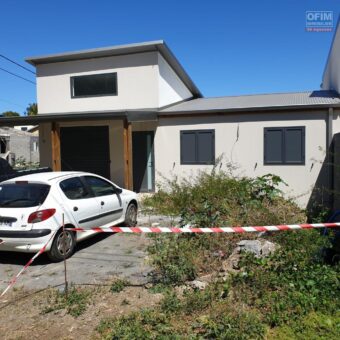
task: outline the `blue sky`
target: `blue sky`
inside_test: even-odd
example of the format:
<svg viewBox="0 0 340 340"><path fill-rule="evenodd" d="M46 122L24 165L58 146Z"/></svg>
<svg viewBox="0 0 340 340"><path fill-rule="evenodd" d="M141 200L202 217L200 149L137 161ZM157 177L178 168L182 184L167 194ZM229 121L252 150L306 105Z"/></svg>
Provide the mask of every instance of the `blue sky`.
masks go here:
<svg viewBox="0 0 340 340"><path fill-rule="evenodd" d="M268 1L240 0L236 1L216 0L204 1L196 0L168 1L140 0L136 1L84 0L60 0L56 1L38 0L1 0L0 5L0 53L23 64L25 57L53 53L160 39L164 39L205 96L216 96L276 92L304 91L319 88L323 71L334 32L305 32L305 12L311 10L326 10L334 11L334 18L338 18L340 6L339 0L300 0ZM28 103L36 101L35 86L0 71L0 112L11 110L23 113ZM0 67L32 80L35 76L0 58Z"/></svg>

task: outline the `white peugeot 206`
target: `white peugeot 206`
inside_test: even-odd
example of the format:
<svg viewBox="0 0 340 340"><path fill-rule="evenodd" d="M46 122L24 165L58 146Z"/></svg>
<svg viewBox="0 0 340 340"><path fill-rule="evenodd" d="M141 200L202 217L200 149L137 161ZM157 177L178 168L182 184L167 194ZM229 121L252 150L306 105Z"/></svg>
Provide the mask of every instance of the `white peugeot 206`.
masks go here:
<svg viewBox="0 0 340 340"><path fill-rule="evenodd" d="M19 177L0 183L0 251L37 252L51 239L47 246L46 251L51 260L58 261L70 256L74 252L76 243L94 234L94 231L76 232L65 230L65 236L62 229L63 217L65 228L81 228L88 229L96 227L108 227L123 223L131 228L137 224L137 194L131 191L123 189L103 177L89 173L81 172L48 172L28 175Z"/></svg>

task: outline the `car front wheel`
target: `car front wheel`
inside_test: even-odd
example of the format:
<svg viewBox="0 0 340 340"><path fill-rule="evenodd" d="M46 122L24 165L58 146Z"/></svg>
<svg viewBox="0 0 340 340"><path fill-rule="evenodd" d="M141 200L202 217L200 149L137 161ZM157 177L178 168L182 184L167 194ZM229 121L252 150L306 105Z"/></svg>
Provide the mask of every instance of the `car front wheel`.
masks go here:
<svg viewBox="0 0 340 340"><path fill-rule="evenodd" d="M128 227L135 227L137 223L137 207L134 203L130 203L126 211L125 220L125 225Z"/></svg>
<svg viewBox="0 0 340 340"><path fill-rule="evenodd" d="M56 235L54 239L50 250L47 254L50 259L55 262L57 262L61 261L65 258L69 258L74 252L76 243L75 236L76 235L72 232L67 230L63 231L61 228Z"/></svg>

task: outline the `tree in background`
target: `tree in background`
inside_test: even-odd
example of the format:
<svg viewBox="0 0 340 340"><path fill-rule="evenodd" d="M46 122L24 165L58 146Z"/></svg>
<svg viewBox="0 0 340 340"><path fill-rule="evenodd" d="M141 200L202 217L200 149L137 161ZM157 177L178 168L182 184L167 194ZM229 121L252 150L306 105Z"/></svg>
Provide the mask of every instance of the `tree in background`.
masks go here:
<svg viewBox="0 0 340 340"><path fill-rule="evenodd" d="M25 112L23 113L27 116L37 115L38 111L37 103L30 103L27 107Z"/></svg>
<svg viewBox="0 0 340 340"><path fill-rule="evenodd" d="M9 117L20 116L20 114L16 112L12 111L6 111L2 113L2 116L5 117Z"/></svg>

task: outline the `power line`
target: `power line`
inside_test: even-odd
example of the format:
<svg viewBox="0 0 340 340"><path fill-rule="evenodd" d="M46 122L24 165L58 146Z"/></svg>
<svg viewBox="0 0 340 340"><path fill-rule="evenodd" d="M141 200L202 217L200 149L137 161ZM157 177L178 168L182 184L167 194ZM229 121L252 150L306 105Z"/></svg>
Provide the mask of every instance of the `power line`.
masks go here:
<svg viewBox="0 0 340 340"><path fill-rule="evenodd" d="M10 62L27 71L33 73L31 74L35 74L36 73L22 65L7 57L1 54L0 53L0 57L1 57Z"/></svg>
<svg viewBox="0 0 340 340"><path fill-rule="evenodd" d="M16 77L31 83L35 85L36 83L28 79L16 74L4 69L0 67L0 70Z"/></svg>

